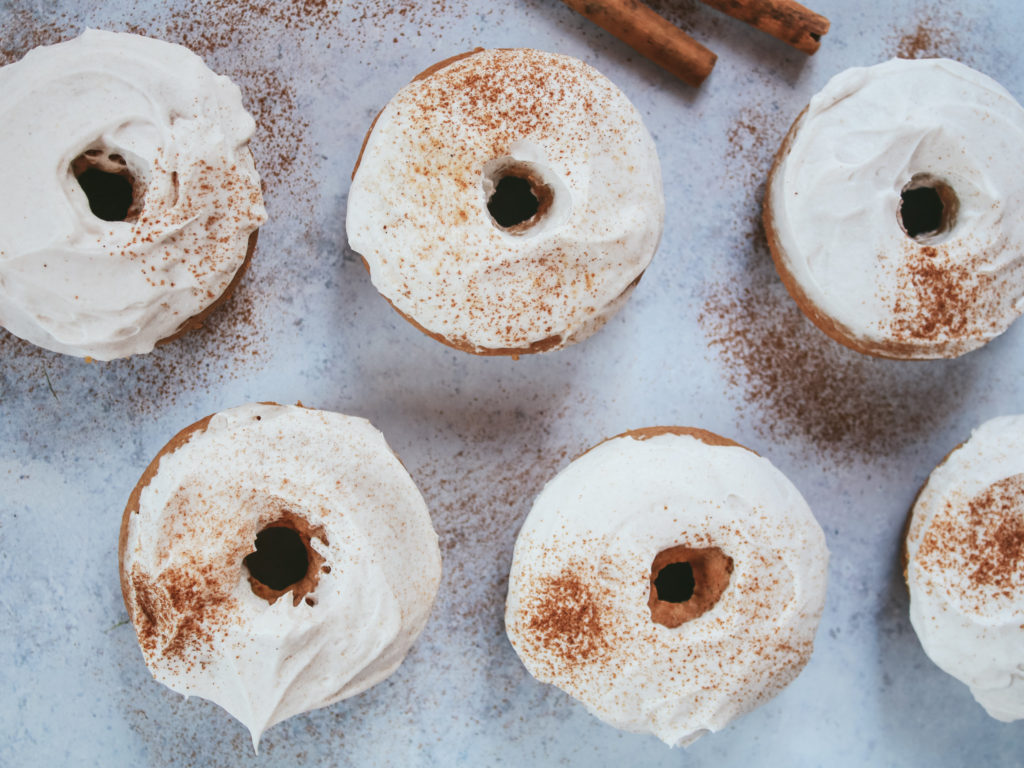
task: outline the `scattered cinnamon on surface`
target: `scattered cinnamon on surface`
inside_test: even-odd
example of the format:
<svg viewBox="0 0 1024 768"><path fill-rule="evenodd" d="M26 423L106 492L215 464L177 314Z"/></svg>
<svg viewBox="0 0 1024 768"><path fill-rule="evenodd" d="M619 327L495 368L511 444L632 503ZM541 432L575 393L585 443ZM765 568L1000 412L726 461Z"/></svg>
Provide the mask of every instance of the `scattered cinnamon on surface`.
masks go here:
<svg viewBox="0 0 1024 768"><path fill-rule="evenodd" d="M767 177L767 166L787 126L783 125L785 117L755 102L744 106L736 116L726 135L728 144L725 155L726 165L731 180L739 183L750 195L752 204L756 205L756 198Z"/></svg>
<svg viewBox="0 0 1024 768"><path fill-rule="evenodd" d="M789 124L771 107L754 102L740 110L727 134L726 173L730 182L744 191L749 218L738 221L730 256L739 262L729 268L729 278L708 283L698 321L710 348L710 356L718 359L729 397L766 439L804 442L840 461L868 459L904 449L945 422L959 405L970 374L971 359L914 364L869 358L832 341L806 318L784 288L772 263L760 218L761 201L772 158Z"/></svg>
<svg viewBox="0 0 1024 768"><path fill-rule="evenodd" d="M961 42L972 39L973 19L945 2L933 2L916 11L914 17L917 21L896 27L886 41L888 55L906 59L934 58L941 57L950 58L970 64L971 50Z"/></svg>
<svg viewBox="0 0 1024 768"><path fill-rule="evenodd" d="M258 277L263 268L256 264L258 249L251 273L245 276L225 303L208 317L201 328L195 329L147 354L113 361L86 365L82 360L41 349L0 329L0 357L5 361L0 370L0 402L21 392L41 396L46 408L61 407L49 396L42 366L57 392L84 391L139 412L157 413L184 392L209 390L218 384L244 376L263 360L267 339L264 310L268 285Z"/></svg>
<svg viewBox="0 0 1024 768"><path fill-rule="evenodd" d="M910 446L939 425L960 405L964 363L924 364L910 371L905 363L869 358L835 343L805 318L779 281L762 241L754 249L763 262L735 282L716 283L707 290L700 323L714 354L720 359L725 379L739 398L738 408L754 420L754 425L766 438L805 441L838 459L880 457Z"/></svg>
<svg viewBox="0 0 1024 768"><path fill-rule="evenodd" d="M11 11L5 22L0 40L0 67L21 59L30 49L40 46L54 44L75 37L82 29L82 25L62 13L51 19L44 20L27 10L20 9Z"/></svg>
<svg viewBox="0 0 1024 768"><path fill-rule="evenodd" d="M563 449L530 449L527 434L513 462L489 462L484 457L493 454L493 447L461 451L449 460L431 460L411 472L427 501L440 541L444 563L438 611L462 625L477 625L486 616L496 635L505 636L500 611L494 611L504 600L512 551L517 533L536 496L547 482L568 459L570 451ZM541 442L543 416L539 416L533 439Z"/></svg>
<svg viewBox="0 0 1024 768"><path fill-rule="evenodd" d="M953 33L949 29L932 26L927 22L920 22L915 29L900 36L894 53L898 58L909 59L931 58L944 56L955 58L957 46Z"/></svg>

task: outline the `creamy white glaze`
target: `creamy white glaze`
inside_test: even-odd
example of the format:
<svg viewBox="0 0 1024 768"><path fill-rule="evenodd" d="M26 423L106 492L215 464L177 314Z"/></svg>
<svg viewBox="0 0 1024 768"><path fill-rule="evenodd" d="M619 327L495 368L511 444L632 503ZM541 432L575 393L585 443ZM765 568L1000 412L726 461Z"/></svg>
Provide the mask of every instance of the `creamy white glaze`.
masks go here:
<svg viewBox="0 0 1024 768"><path fill-rule="evenodd" d="M202 696L219 704L250 729L255 747L264 730L289 717L355 695L388 677L398 666L424 626L438 588L441 566L437 539L422 495L379 431L364 419L292 406L252 404L221 412L183 445L160 458L158 470L140 494L138 514L128 515L122 571L126 602L153 677L182 694ZM271 603L253 593L243 559L253 549L256 533L279 517L283 509L300 515L312 526L322 526L326 540L312 538L311 547L323 556L330 572L321 572L314 592L294 606L291 592ZM216 595L221 600L197 612L194 604ZM173 603L175 593L195 594L195 601Z"/></svg>
<svg viewBox="0 0 1024 768"><path fill-rule="evenodd" d="M1004 331L1024 309L1024 171L1019 148L1024 145L1024 110L1005 89L989 77L951 60L895 60L874 66L848 69L830 80L796 121L770 180L766 199L777 240L776 256L811 303L868 351L888 356L921 358L952 357L979 347ZM952 229L930 242L919 242L903 232L898 217L903 187L922 173L948 182L959 199L959 211ZM954 294L944 303L945 295L928 273L929 267L944 271ZM915 320L922 307L938 324Z"/></svg>
<svg viewBox="0 0 1024 768"><path fill-rule="evenodd" d="M0 140L5 178L0 216L0 324L14 334L49 350L106 360L149 351L221 296L244 261L250 236L266 219L258 178L248 144L256 125L243 106L239 89L226 78L212 73L198 56L180 46L136 35L88 30L75 40L32 50L21 60L0 69ZM123 156L130 171L145 189L143 207L136 221L107 222L94 215L70 164L89 148Z"/></svg>
<svg viewBox="0 0 1024 768"><path fill-rule="evenodd" d="M350 246L366 260L374 286L399 310L429 331L470 350L520 349L557 336L555 348L578 341L596 331L621 304L618 300L647 267L659 243L664 215L661 174L655 146L636 109L616 86L585 63L570 57L525 49L484 51L459 60L401 90L382 111L368 139L348 197L347 230ZM554 191L553 207L535 227L517 236L496 226L486 206L497 161L527 163Z"/></svg>
<svg viewBox="0 0 1024 768"><path fill-rule="evenodd" d="M1016 487L1016 503L986 522L999 524L1008 535L1020 538L1024 523L1024 415L995 418L977 428L966 443L952 452L931 474L915 503L906 541L911 622L928 656L943 670L969 686L974 697L992 717L1004 721L1024 719L1024 559L1008 564L986 545L970 544L963 539L962 533L980 534L986 518L972 514L971 502L983 497L995 484L1009 480L1011 492ZM996 582L990 577L972 578L979 564L1002 571Z"/></svg>
<svg viewBox="0 0 1024 768"><path fill-rule="evenodd" d="M540 681L555 685L581 701L601 720L628 731L653 733L670 745L685 745L765 702L791 681L809 660L825 597L828 554L823 533L799 491L769 461L741 447L711 446L693 437L668 434L640 440L627 436L607 441L572 462L543 488L526 519L515 546L506 611L506 626L510 641L529 671ZM719 548L734 561L729 585L711 610L673 629L653 622L648 604L651 568L656 554L676 545ZM562 594L559 605L583 604L603 631L588 651L585 638L548 630L546 639L535 628L544 625L544 594L566 574L578 579L590 594L577 600ZM577 658L568 661L559 648L575 648Z"/></svg>

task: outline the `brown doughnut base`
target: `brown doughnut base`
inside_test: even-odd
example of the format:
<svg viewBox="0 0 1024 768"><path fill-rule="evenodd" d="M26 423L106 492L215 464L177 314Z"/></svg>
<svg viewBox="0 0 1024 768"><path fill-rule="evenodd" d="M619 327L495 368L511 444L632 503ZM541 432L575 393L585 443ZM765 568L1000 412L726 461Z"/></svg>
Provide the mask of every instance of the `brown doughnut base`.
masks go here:
<svg viewBox="0 0 1024 768"><path fill-rule="evenodd" d="M300 580L282 589L274 589L256 579L250 572L248 578L252 592L272 604L288 593L292 594L293 606L297 606L304 597L315 590L325 561L324 557L311 546L310 540L317 537L326 546L330 544L322 526L313 526L302 517L285 510L282 515L263 528L286 527L297 533L307 553L308 562L306 575Z"/></svg>
<svg viewBox="0 0 1024 768"><path fill-rule="evenodd" d="M693 437L709 446L732 447L738 447L759 456L758 453L730 439L704 429L692 427L672 426L654 426L629 430L605 439L583 452L580 456L585 455L601 445L607 442L624 437L630 437L636 440L645 440L667 434Z"/></svg>
<svg viewBox="0 0 1024 768"><path fill-rule="evenodd" d="M493 348L477 346L464 339L450 338L429 330L394 305L390 298L381 294L393 309L407 321L424 334L451 348L479 356L507 356L515 359L522 355L534 354L549 351L562 346L566 340L559 334L546 337L522 347L511 347ZM481 46L472 50L449 57L438 62L416 75L410 82L416 82L426 79L452 64L485 51ZM365 135L351 175L353 180L359 168L366 147L379 118L383 112L383 107L374 118ZM642 271L622 292L617 299L637 285L643 275ZM372 274L365 258L359 255L367 273Z"/></svg>
<svg viewBox="0 0 1024 768"><path fill-rule="evenodd" d="M881 342L858 337L847 327L830 316L809 298L789 269L788 255L778 240L770 192L775 175L789 151L807 111L806 106L793 123L775 155L767 180L762 207L762 219L767 241L775 267L787 291L808 319L830 338L862 354L885 359L906 360L934 359L936 349L913 343L893 341ZM944 357L954 357L957 355L944 355Z"/></svg>
<svg viewBox="0 0 1024 768"><path fill-rule="evenodd" d="M560 335L555 335L533 342L527 347L493 348L479 347L465 340L453 339L431 331L427 329L410 316L396 307L389 297L380 294L399 315L418 330L437 341L451 348L479 356L510 356L516 359L521 355L532 354L548 351L558 347L562 344L564 338ZM623 294L632 289L641 281L643 271L624 289ZM368 274L372 274L365 258L361 258L363 265Z"/></svg>

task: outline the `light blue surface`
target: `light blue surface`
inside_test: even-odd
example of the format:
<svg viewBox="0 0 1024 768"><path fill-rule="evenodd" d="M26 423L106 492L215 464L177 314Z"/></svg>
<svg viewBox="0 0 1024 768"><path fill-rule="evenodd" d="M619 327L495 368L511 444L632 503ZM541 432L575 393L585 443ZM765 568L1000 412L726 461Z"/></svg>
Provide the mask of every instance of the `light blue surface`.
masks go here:
<svg viewBox="0 0 1024 768"><path fill-rule="evenodd" d="M271 216L237 299L199 331L138 360L96 365L33 350L0 332L0 728L1 766L335 766L501 765L674 766L1011 766L1024 764L1024 724L1004 725L988 718L963 687L926 659L911 629L897 563L900 529L915 491L938 460L982 419L1024 409L1023 322L986 348L958 361L906 364L860 359L800 321L793 332L813 353L792 363L797 381L811 368L825 369L834 395L796 419L786 403L801 387L764 389L727 349L712 345L721 322L708 318L707 301L723 293L762 308L767 327L794 316L753 222L773 150L806 100L840 69L887 59L922 21L935 49L982 69L1024 99L1024 19L1015 0L964 0L956 13L938 3L814 0L834 24L819 53L810 59L691 0L654 3L720 54L719 65L699 92L681 85L554 0L433 0L421 3L347 2L336 16L302 20L289 1L270 19L256 11L153 10L142 3L0 2L0 50L21 54L51 26L69 37L85 26L140 30L188 44L198 30L228 31L206 60L241 83L248 104L274 78L288 95L269 94L294 121L261 121L254 146ZM175 431L210 412L256 399L304 403L368 417L381 428L424 492L442 540L445 573L435 610L420 641L396 675L363 695L271 728L254 758L244 728L208 701L185 699L150 679L122 604L117 575L117 532L127 495L151 457ZM814 657L798 680L769 704L684 751L604 726L564 694L529 678L504 636L502 618L506 576L516 531L543 482L574 455L608 435L654 423L699 425L735 438L772 459L803 491L826 531L832 553L828 601ZM533 46L580 56L617 82L641 110L662 154L668 214L662 247L627 307L595 338L563 352L520 359L479 359L447 349L414 330L379 298L343 236L348 178L366 128L389 96L424 67L473 46ZM855 422L831 436L815 427L837 401ZM267 157L283 148L298 158L290 170L274 173ZM171 16L196 18L191 30Z"/></svg>

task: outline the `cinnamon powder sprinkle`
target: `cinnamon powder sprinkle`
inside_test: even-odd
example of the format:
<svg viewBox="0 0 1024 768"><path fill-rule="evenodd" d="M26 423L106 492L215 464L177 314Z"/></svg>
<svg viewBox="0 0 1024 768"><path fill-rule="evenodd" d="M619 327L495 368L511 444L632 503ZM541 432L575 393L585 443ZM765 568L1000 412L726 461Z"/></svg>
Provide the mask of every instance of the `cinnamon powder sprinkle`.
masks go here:
<svg viewBox="0 0 1024 768"><path fill-rule="evenodd" d="M477 216L479 183L466 157L503 158L515 142L526 136L550 148L547 161L555 166L592 145L596 135L604 146L630 142L635 126L630 120L621 125L609 120L602 106L605 99L618 103L608 84L598 80L579 62L529 50L481 52L445 67L400 94L388 108L401 118L376 124L376 141L394 140L410 148L411 156L426 159L395 164L391 170L406 199L426 199L420 216L400 224L404 232L416 233L417 249L388 257L391 276L385 291L404 313L418 317L429 313L438 319L430 332L456 348L493 353L531 351L557 345L568 320L571 329L578 318L598 315L593 303L620 273L601 281L592 268L592 258L581 248L563 250L557 243L533 254L534 280L523 282L514 262L477 253L460 240L424 240L419 230L443 228ZM484 325L492 331L487 349L478 349L474 333ZM402 283L402 277L429 273L430 285ZM452 116L462 129L455 132L439 116ZM418 133L404 130L406 125L423 125ZM434 181L445 180L443 191Z"/></svg>
<svg viewBox="0 0 1024 768"><path fill-rule="evenodd" d="M5 22L0 40L0 67L12 63L20 59L31 49L39 46L54 44L73 37L78 31L72 21L64 12L51 20L43 21L26 9L16 9L5 15Z"/></svg>
<svg viewBox="0 0 1024 768"><path fill-rule="evenodd" d="M766 439L803 441L839 461L888 455L913 444L943 422L959 402L968 371L962 362L946 363L944 370L928 364L909 370L903 363L872 358L848 349L827 337L808 320L785 290L772 263L761 219L761 206L772 157L789 125L776 108L754 102L740 109L727 133L727 179L743 193L742 206L750 215L738 218L727 256L735 262L727 277L707 284L698 322L738 409Z"/></svg>
<svg viewBox="0 0 1024 768"><path fill-rule="evenodd" d="M147 657L156 656L184 661L197 648L211 646L217 634L217 629L227 617L230 592L216 586L223 581L211 566L175 567L163 572L154 580L137 568L133 568L129 578L136 609L132 618L137 630L140 645Z"/></svg>
<svg viewBox="0 0 1024 768"><path fill-rule="evenodd" d="M952 569L965 575L967 588L972 591L979 607L989 596L998 595L1011 598L1024 592L1024 474L1017 474L993 484L967 502L966 509L950 501L937 516L925 534L917 554L918 564L927 571L948 571Z"/></svg>
<svg viewBox="0 0 1024 768"><path fill-rule="evenodd" d="M957 20L948 19L944 22L935 18L932 14L928 14L928 18L920 23L912 30L893 37L895 57L906 59L914 59L943 57L962 59L962 51L953 29L962 28L963 20L957 13Z"/></svg>
<svg viewBox="0 0 1024 768"><path fill-rule="evenodd" d="M738 403L738 410L754 417L753 426L768 440L802 440L840 460L887 455L913 444L938 425L957 407L966 370L961 363L910 371L899 362L874 359L848 349L828 338L803 315L777 278L763 243L757 241L751 252L758 260L734 280L709 286L699 321L714 355L719 358L723 376Z"/></svg>
<svg viewBox="0 0 1024 768"><path fill-rule="evenodd" d="M609 625L600 601L600 592L581 579L576 568L564 570L559 576L539 579L533 594L524 601L524 621L530 642L539 647L551 666L564 670L566 665L594 662L610 650Z"/></svg>
<svg viewBox="0 0 1024 768"><path fill-rule="evenodd" d="M890 328L900 341L932 340L938 338L955 339L967 337L972 330L969 318L982 315L976 307L983 296L984 278L971 263L973 259L958 263L949 263L942 249L934 246L921 247L911 246L908 256L901 264L897 273L898 285L897 296L893 304L894 317Z"/></svg>

